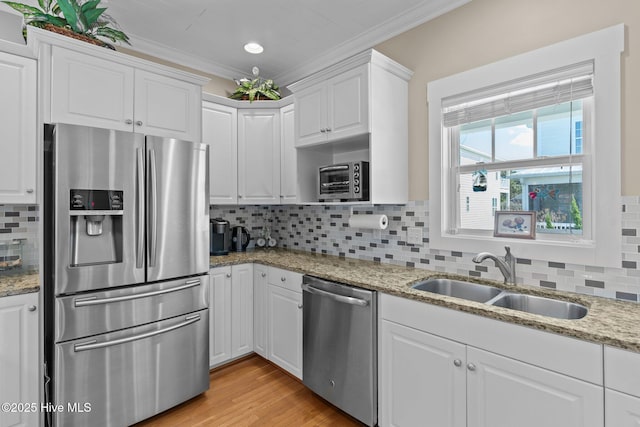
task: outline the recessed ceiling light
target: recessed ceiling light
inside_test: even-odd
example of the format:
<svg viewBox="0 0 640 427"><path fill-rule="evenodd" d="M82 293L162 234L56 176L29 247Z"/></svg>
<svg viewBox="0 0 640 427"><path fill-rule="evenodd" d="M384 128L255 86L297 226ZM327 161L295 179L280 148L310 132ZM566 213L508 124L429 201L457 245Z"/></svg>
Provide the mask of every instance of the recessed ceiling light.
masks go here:
<svg viewBox="0 0 640 427"><path fill-rule="evenodd" d="M254 42L250 42L244 45L245 52L246 51L249 53L255 54L259 54L263 52L264 48L259 44Z"/></svg>

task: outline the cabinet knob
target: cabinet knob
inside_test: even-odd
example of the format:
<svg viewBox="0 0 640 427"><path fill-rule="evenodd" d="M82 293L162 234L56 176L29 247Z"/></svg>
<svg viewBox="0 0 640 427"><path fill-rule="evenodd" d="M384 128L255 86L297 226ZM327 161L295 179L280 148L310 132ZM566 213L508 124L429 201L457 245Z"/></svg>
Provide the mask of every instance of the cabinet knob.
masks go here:
<svg viewBox="0 0 640 427"><path fill-rule="evenodd" d="M142 126L143 124L143 122L141 121L137 121L134 123L138 126Z"/></svg>
<svg viewBox="0 0 640 427"><path fill-rule="evenodd" d="M227 273L226 276L227 278L231 278L231 273Z"/></svg>
<svg viewBox="0 0 640 427"><path fill-rule="evenodd" d="M331 128L326 128L325 131L327 132L331 132Z"/></svg>
<svg viewBox="0 0 640 427"><path fill-rule="evenodd" d="M239 199L242 198L242 195L239 194L238 197Z"/></svg>
<svg viewBox="0 0 640 427"><path fill-rule="evenodd" d="M455 365L453 366L460 367L462 365L462 361L459 359L455 359L453 363Z"/></svg>
<svg viewBox="0 0 640 427"><path fill-rule="evenodd" d="M282 276L281 279L282 282L285 282L286 281L286 277Z"/></svg>
<svg viewBox="0 0 640 427"><path fill-rule="evenodd" d="M266 273L264 272L262 272L261 275L261 277L266 277Z"/></svg>
<svg viewBox="0 0 640 427"><path fill-rule="evenodd" d="M125 122L125 124L131 125L133 122L133 120L131 119L126 119Z"/></svg>
<svg viewBox="0 0 640 427"><path fill-rule="evenodd" d="M35 311L36 311L37 307L34 305L32 305L28 307L28 310L32 312Z"/></svg>
<svg viewBox="0 0 640 427"><path fill-rule="evenodd" d="M325 133L327 131L325 130L327 129L324 128L320 129L321 134L322 133Z"/></svg>
<svg viewBox="0 0 640 427"><path fill-rule="evenodd" d="M34 189L30 188L28 189L26 189L26 193L30 194L34 193Z"/></svg>
<svg viewBox="0 0 640 427"><path fill-rule="evenodd" d="M298 304L297 308L298 306L298 309L302 309L303 307L303 305L302 304Z"/></svg>
<svg viewBox="0 0 640 427"><path fill-rule="evenodd" d="M475 371L476 369L476 365L472 363L468 363L470 364L467 364L467 369L470 371Z"/></svg>

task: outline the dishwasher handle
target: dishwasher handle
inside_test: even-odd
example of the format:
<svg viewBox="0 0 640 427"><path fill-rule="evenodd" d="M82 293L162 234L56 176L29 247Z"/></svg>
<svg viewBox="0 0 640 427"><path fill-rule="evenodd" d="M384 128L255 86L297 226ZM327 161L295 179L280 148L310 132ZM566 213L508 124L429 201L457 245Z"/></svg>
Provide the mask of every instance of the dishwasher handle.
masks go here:
<svg viewBox="0 0 640 427"><path fill-rule="evenodd" d="M329 298L335 301L352 305L362 306L363 307L369 305L369 301L363 299L346 296L332 293L309 285L305 283L302 286L303 291L322 296Z"/></svg>

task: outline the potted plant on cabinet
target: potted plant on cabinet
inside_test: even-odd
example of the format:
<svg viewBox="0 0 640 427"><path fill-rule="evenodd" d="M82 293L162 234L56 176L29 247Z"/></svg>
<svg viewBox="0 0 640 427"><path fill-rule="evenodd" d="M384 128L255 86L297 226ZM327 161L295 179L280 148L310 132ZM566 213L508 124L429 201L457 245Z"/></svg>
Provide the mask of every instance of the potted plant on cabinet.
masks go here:
<svg viewBox="0 0 640 427"><path fill-rule="evenodd" d="M251 103L255 100L277 100L281 99L278 86L270 79L263 79L258 75L260 70L256 67L252 68L254 79L244 78L235 81L238 86L235 90L229 97L230 99L244 100L248 99Z"/></svg>
<svg viewBox="0 0 640 427"><path fill-rule="evenodd" d="M112 27L117 24L112 18L105 14L106 8L98 7L102 0L91 0L87 1L77 0L38 0L38 7L10 1L1 1L10 7L23 14L25 24L41 28L91 43L108 47L114 49L111 45L99 39L99 37L108 39L113 42L122 42L130 44L128 36L123 32Z"/></svg>

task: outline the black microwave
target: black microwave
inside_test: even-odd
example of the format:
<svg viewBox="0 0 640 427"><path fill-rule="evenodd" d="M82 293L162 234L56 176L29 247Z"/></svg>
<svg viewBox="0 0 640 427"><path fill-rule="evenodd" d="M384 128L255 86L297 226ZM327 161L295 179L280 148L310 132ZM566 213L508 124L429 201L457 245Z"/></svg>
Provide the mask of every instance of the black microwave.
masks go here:
<svg viewBox="0 0 640 427"><path fill-rule="evenodd" d="M318 201L322 202L339 201L369 201L369 162L365 161L358 161L328 165L319 168L318 177Z"/></svg>

